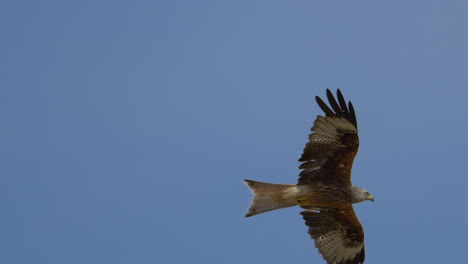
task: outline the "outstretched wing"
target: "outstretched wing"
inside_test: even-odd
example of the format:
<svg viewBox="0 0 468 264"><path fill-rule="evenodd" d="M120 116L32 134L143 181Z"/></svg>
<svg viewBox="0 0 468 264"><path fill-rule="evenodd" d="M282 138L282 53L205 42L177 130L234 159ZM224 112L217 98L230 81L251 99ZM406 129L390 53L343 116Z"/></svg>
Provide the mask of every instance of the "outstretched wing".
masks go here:
<svg viewBox="0 0 468 264"><path fill-rule="evenodd" d="M357 124L354 108L350 101L347 105L341 92L338 88L337 93L338 103L329 89L327 89L327 96L331 109L324 102L320 97L316 96L316 101L325 114L325 116L317 116L312 128L312 132L309 136L309 141L306 145L302 155L299 161L303 163L298 167L303 170L300 175L298 184L307 184L319 180L327 182L331 181L344 183L348 185L350 181L351 170L354 158L358 150L359 142Z"/></svg>
<svg viewBox="0 0 468 264"><path fill-rule="evenodd" d="M307 226L309 226L309 234L315 241L315 246L328 264L359 264L363 263L365 258L364 239L364 235L362 227L355 213L351 204L342 208L324 209L307 209L301 212Z"/></svg>

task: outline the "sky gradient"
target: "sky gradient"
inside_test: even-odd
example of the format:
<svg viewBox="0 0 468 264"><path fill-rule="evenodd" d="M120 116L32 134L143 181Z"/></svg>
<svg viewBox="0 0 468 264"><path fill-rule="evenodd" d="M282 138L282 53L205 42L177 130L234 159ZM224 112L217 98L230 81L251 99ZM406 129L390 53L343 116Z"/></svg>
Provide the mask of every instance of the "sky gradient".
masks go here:
<svg viewBox="0 0 468 264"><path fill-rule="evenodd" d="M346 99L352 101L356 109L360 136L360 149L353 168L353 183L372 192L376 203L367 202L354 206L366 232L366 263L461 263L467 260L466 239L468 235L467 185L468 77L468 1L93 1L4 1L0 4L1 54L0 102L1 138L0 201L2 212L0 219L0 262L12 264L157 263L325 263L314 247L297 207L244 218L252 194L243 184L243 179L282 183L296 183L300 156L313 121L321 112L314 100L315 95L324 97L326 88L341 89Z"/></svg>

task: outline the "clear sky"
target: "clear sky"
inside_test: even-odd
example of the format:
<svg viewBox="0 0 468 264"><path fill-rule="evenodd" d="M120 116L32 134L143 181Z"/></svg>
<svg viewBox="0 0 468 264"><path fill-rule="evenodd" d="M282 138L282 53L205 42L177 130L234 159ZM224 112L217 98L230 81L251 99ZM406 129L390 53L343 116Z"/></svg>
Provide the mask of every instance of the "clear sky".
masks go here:
<svg viewBox="0 0 468 264"><path fill-rule="evenodd" d="M325 96L325 88L341 88L346 99L351 100L356 108L361 139L360 149L353 170L353 183L370 191L377 200L356 205L356 211L365 229L367 263L461 263L467 260L468 214L468 154L468 104L468 1L369 1L99 1L3 1L0 5L0 118L1 122L0 175L0 263L16 264L189 263L324 263L315 248L297 208L290 208L244 219L251 195L242 182L244 178L270 182L295 183L299 172L298 161L313 121L321 112L313 99L316 95Z"/></svg>

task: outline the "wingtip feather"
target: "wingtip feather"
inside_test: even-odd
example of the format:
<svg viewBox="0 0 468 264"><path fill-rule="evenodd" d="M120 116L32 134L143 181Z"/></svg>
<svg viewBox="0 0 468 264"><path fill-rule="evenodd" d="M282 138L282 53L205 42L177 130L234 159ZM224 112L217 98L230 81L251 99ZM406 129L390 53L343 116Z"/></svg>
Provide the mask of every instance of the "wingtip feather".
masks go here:
<svg viewBox="0 0 468 264"><path fill-rule="evenodd" d="M318 96L315 97L317 103L322 110L325 114L325 115L332 116L334 115L333 111L329 108L325 102Z"/></svg>
<svg viewBox="0 0 468 264"><path fill-rule="evenodd" d="M330 105L334 111L336 116L342 116L343 112L332 93L328 88L327 90L327 97L330 104Z"/></svg>

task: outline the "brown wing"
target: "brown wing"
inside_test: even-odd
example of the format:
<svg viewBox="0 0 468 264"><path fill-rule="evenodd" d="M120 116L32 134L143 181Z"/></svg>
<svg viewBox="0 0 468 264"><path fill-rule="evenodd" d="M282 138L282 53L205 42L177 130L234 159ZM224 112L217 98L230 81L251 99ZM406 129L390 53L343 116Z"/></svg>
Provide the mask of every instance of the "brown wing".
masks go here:
<svg viewBox="0 0 468 264"><path fill-rule="evenodd" d="M342 208L324 209L307 209L301 212L306 223L309 228L309 233L315 241L315 246L328 264L357 264L364 263L365 256L364 241L364 235L362 227L354 212L351 204Z"/></svg>
<svg viewBox="0 0 468 264"><path fill-rule="evenodd" d="M300 175L298 184L307 184L317 180L329 182L350 184L350 177L353 160L358 150L359 143L356 117L353 106L350 101L347 105L342 94L338 88L337 95L338 103L329 89L327 89L327 97L332 109L327 106L320 97L316 96L316 100L321 109L325 112L325 116L317 116L312 128L312 132L309 136L309 141L306 145L302 155L299 161L303 163L298 167L303 170Z"/></svg>

